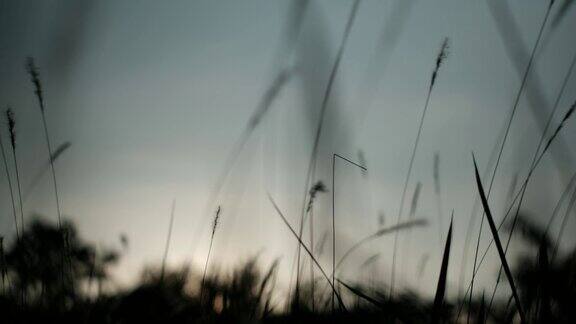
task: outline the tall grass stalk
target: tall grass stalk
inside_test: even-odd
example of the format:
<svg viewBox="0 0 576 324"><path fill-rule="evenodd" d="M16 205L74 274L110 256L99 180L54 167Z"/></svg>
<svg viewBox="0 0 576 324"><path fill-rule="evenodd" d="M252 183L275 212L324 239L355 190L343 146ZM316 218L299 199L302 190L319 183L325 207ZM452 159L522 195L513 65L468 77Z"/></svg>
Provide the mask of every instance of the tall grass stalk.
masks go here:
<svg viewBox="0 0 576 324"><path fill-rule="evenodd" d="M343 161L347 162L349 164L358 168L363 172L367 171L366 167L352 161L338 154L334 153L332 159L332 286L336 285L335 284L336 260L336 233L335 210L335 201L336 179L335 175L336 159L337 157ZM334 295L335 291L333 291L332 300L331 298L332 306L332 311L334 311Z"/></svg>
<svg viewBox="0 0 576 324"><path fill-rule="evenodd" d="M568 195L574 183L576 183L576 171L571 177L569 183L561 194L561 196L555 206L551 216L547 224L546 228L545 233L549 233L548 232L552 223ZM522 188L520 188L511 202L509 207L506 212L503 218L500 222L498 226L498 232L500 230L507 220L513 208L518 200L521 193ZM494 242L493 238L487 246L484 251L478 263L475 274L477 274L484 262L489 250ZM459 319L462 309L463 311L464 301L459 306L457 314L457 319ZM471 283L470 281L463 296L468 296L471 288ZM544 155L540 155L540 156L535 165L536 168Z"/></svg>
<svg viewBox="0 0 576 324"><path fill-rule="evenodd" d="M252 133L258 126L272 106L272 105L292 76L292 71L287 69L280 72L264 94L244 129L242 133L234 144L225 161L222 171L218 176L216 183L209 195L207 206L207 210L211 209L223 188L235 165L241 153L248 142ZM209 218L205 217L201 220L201 224L197 227L193 236L195 240L200 237L208 223ZM194 254L197 242L194 241L192 245L192 254Z"/></svg>
<svg viewBox="0 0 576 324"><path fill-rule="evenodd" d="M206 207L206 215L213 208L217 198L225 184L237 160L253 132L260 124L271 109L273 104L283 89L293 76L293 69L289 66L288 61L294 51L299 37L301 33L302 22L308 7L309 0L301 0L292 2L289 16L284 33L284 39L277 53L275 66L280 66L272 82L260 99L248 121L242 133L234 144L226 159L222 170L217 179L214 187L210 194ZM197 227L194 237L200 237L210 218L204 217L201 224ZM192 242L192 255L196 246L196 242Z"/></svg>
<svg viewBox="0 0 576 324"><path fill-rule="evenodd" d="M539 156L542 156L549 148L573 113L576 107L576 102L570 107L552 135L548 139L541 152L540 151L553 118L559 106L560 101L563 96L566 86L576 63L576 54L575 54L557 95L552 109L547 120L547 122L536 149L531 163L530 170L524 181L519 200L512 223L512 227L509 233L506 245L505 252L507 253L510 242L515 229L520 210L528 184L533 172L534 166ZM500 280L502 270L501 266L497 278L488 307L488 311L490 311Z"/></svg>
<svg viewBox="0 0 576 324"><path fill-rule="evenodd" d="M271 108L275 100L293 75L293 70L288 64L288 59L292 56L302 29L302 24L309 4L309 0L300 0L292 2L288 21L285 27L284 36L284 40L278 52L276 63L280 68L270 86L261 98L239 138L234 144L225 162L222 173L218 177L215 185L208 199L206 210L210 210L213 206L236 162L236 161L252 133L262 121ZM194 237L200 237L209 219L208 217L204 217L201 223L196 229ZM195 241L192 243L191 254L194 255L196 245Z"/></svg>
<svg viewBox="0 0 576 324"><path fill-rule="evenodd" d="M166 264L168 255L171 238L175 212L175 207L176 203L175 198L172 202L169 225L166 242L165 247L162 264L161 271L160 280L163 281L164 277Z"/></svg>
<svg viewBox="0 0 576 324"><path fill-rule="evenodd" d="M212 230L211 235L209 247L204 268L203 273L200 289L200 301L202 304L203 300L203 297L205 280L210 256L213 243L214 236L218 225L218 221L221 213L221 207L219 206L218 205L213 222Z"/></svg>
<svg viewBox="0 0 576 324"><path fill-rule="evenodd" d="M45 140L48 153L48 157L50 161L50 167L52 178L53 188L56 205L58 229L62 236L62 240L63 248L61 258L61 273L62 285L64 288L66 277L64 268L66 265L66 258L70 261L70 255L67 235L63 232L61 216L61 210L56 173L54 166L54 162L51 158L53 154L46 117L45 108L45 104L40 76L38 69L36 66L32 57L28 57L26 64L27 71L33 84L35 90L34 92L37 100L43 126ZM71 271L71 262L67 263Z"/></svg>
<svg viewBox="0 0 576 324"><path fill-rule="evenodd" d="M310 247L311 250L314 254L314 215L313 210L315 199L319 193L324 193L328 191L326 187L322 181L317 181L309 191L309 196L304 219L302 221L300 231L303 231L303 225L307 220L309 221ZM289 287L292 287L294 276L294 272L296 277L296 283L294 291L295 298L293 300L299 303L300 285L300 265L301 259L299 256L300 248L298 247L295 251L294 261L292 265ZM314 279L314 266L312 262L310 262L310 277ZM311 282L311 292L313 296L315 293L315 283L313 279ZM315 308L315 303L313 299L312 303L312 307ZM291 306L300 306L296 304Z"/></svg>
<svg viewBox="0 0 576 324"><path fill-rule="evenodd" d="M345 27L338 49L334 63L333 63L323 95L318 123L315 134L314 141L307 170L304 190L304 194L300 218L299 235L299 239L301 239L303 230L308 195L308 191L311 183L315 180L316 163L320 139L324 123L324 119L328 106L329 101L344 52L352 27L354 23L360 2L360 0L354 0L349 13ZM301 248L298 244L297 251L297 264L300 263ZM334 312L334 299L332 296L332 309ZM299 281L295 284L299 287ZM297 271L299 271L299 267L297 267ZM332 286L334 286L334 282L332 282Z"/></svg>
<svg viewBox="0 0 576 324"><path fill-rule="evenodd" d="M552 143L556 138L562 128L570 117L574 110L574 105L568 110L561 122L557 127L554 133L551 135L542 149L547 134L554 116L559 107L559 105L576 64L576 53L575 53L563 80L560 88L557 94L552 108L549 114L543 131L541 135L532 160L530 166L528 173L519 191L519 201L515 213L511 230L509 233L505 250L507 252L523 200L531 177L539 162ZM500 282L502 271L502 267L500 267L498 274L496 283L494 287L488 307L488 311L490 311L492 306L496 291ZM518 196L518 194L510 205L510 208L503 219L506 219ZM473 272L477 272L476 268ZM473 283L471 287L473 289Z"/></svg>
<svg viewBox="0 0 576 324"><path fill-rule="evenodd" d="M506 53L519 79L521 79L525 69L525 64L529 59L529 49L524 45L522 39L525 37L521 31L521 25L515 20L516 13L510 8L509 1L491 0L487 0L486 3L493 19ZM537 73L533 73L527 82L524 95L529 108L540 131L544 131L546 119L546 109L542 109L548 106L547 100L543 92L544 86ZM551 154L557 170L563 180L570 176L564 171L569 169L574 163L573 159L570 155L564 153L570 151L570 147L564 138L559 138L555 147ZM555 37L552 37L554 30L553 13L551 13L548 26L544 32L541 43L534 59L537 60L540 55L546 52L547 46ZM561 8L554 10L554 12L559 13ZM553 1L547 3L551 7ZM545 1L541 1L538 3L545 3Z"/></svg>
<svg viewBox="0 0 576 324"><path fill-rule="evenodd" d="M385 71L389 63L393 53L405 29L405 25L409 20L411 12L417 0L405 0L394 2L387 19L386 18L380 32L378 41L373 51L367 64L364 78L357 90L357 95L356 106L359 110L357 114L358 118L356 129L364 129L366 120L377 95L381 82L385 75Z"/></svg>
<svg viewBox="0 0 576 324"><path fill-rule="evenodd" d="M33 58L29 57L27 60L27 70L35 89L35 93L41 114L42 121L48 155L50 162L50 166L51 172L57 212L59 230L62 230L61 211L60 201L56 174L52 158L53 154L50 138L48 127L46 119L45 104L40 76L38 69L35 64Z"/></svg>
<svg viewBox="0 0 576 324"><path fill-rule="evenodd" d="M540 152L531 167L519 191L515 196L500 223L498 227L498 231L506 221L516 203L523 194L535 169L536 169L547 151L547 149ZM546 143L552 143L556 139L559 132L563 127L568 119L573 113L576 108L576 103L574 103L566 113L562 121L552 136L551 135ZM489 243L478 263L478 266L473 269L473 279L479 270L490 248L494 242L493 238ZM464 296L467 296L470 291L471 294L473 282L471 281ZM517 219L519 211L517 207L514 218ZM511 235L508 236L507 246L508 247ZM463 305L460 305L458 317L462 309ZM555 217L557 206L551 218ZM574 180L575 174L570 181L570 185ZM548 223L547 228L549 228L552 218ZM564 198L565 193L561 194ZM569 185L566 190L571 186ZM514 227L513 223L512 227Z"/></svg>
<svg viewBox="0 0 576 324"><path fill-rule="evenodd" d="M446 58L447 58L449 45L448 38L444 38L440 49L436 57L435 63L435 67L432 73L423 109L420 118L416 137L413 145L408 168L405 178L396 223L400 224L402 216L404 203L408 185L412 172L414 162L426 114L429 104L432 92L434 88L440 67ZM389 297L392 298L394 290L396 261L397 254L399 233L395 234L394 240L392 264Z"/></svg>
<svg viewBox="0 0 576 324"><path fill-rule="evenodd" d="M411 229L407 229L409 230L405 236L403 253L404 257L401 266L403 275L406 275L407 271L406 267L408 259L410 259L410 250L412 233ZM408 219L411 220L414 218L416 213L419 199L422 186L422 182L418 181L414 190L412 197L410 210L408 215Z"/></svg>
<svg viewBox="0 0 576 324"><path fill-rule="evenodd" d="M451 247L453 218L453 211L452 214L450 224L444 249L440 272L432 310L431 323L435 324L440 322L440 319L444 302L444 298L446 289L447 278L449 259Z"/></svg>
<svg viewBox="0 0 576 324"><path fill-rule="evenodd" d="M0 133L0 149L2 156L5 171L5 175L8 183L10 196L10 199L12 207L14 222L15 229L16 233L16 237L19 242L19 240L20 236L18 226L16 206L16 202L15 202L12 183L11 178L9 171L8 163L4 146L1 131Z"/></svg>
<svg viewBox="0 0 576 324"><path fill-rule="evenodd" d="M15 169L16 177L17 190L19 202L20 216L20 227L21 233L23 236L24 226L25 228L22 198L20 179L17 157L16 144L16 122L15 118L14 113L11 108L7 108L6 112L5 112L9 130L11 149L12 147L12 153L13 161ZM25 289L20 290L22 306L26 304L26 293Z"/></svg>
<svg viewBox="0 0 576 324"><path fill-rule="evenodd" d="M516 94L510 114L506 124L504 136L501 144L495 166L491 176L487 197L489 200L493 183L500 163L501 157L507 141L509 132L517 110L524 89L527 83L537 50L541 41L544 29L549 18L551 10L553 6L554 0L551 0L548 6L544 17L541 23L536 40L532 48L530 58L524 72L520 86ZM476 246L473 268L473 272L469 299L469 303L471 303L473 293L475 276L477 259L478 259L478 253L484 220L484 215L482 215Z"/></svg>
<svg viewBox="0 0 576 324"><path fill-rule="evenodd" d="M25 225L23 207L21 185L17 158L16 143L16 123L14 113L9 107L5 112L9 130L10 140L12 151L13 162L15 167L16 180L17 186L20 211L20 222L21 230L23 230Z"/></svg>
<svg viewBox="0 0 576 324"><path fill-rule="evenodd" d="M312 311L314 314L315 310L315 289L314 270L314 266L312 262L310 262L310 274L311 296L311 305ZM313 253L314 251L314 217L313 208L312 206L309 212L309 223L310 245L310 252Z"/></svg>
<svg viewBox="0 0 576 324"><path fill-rule="evenodd" d="M459 274L458 285L458 300L462 300L462 287L464 283L466 267L470 250L470 245L473 235L473 231L475 227L476 219L475 215L476 215L481 204L478 195L472 193L473 206L471 210L466 231ZM491 151L488 162L485 167L482 177L483 181L488 181L490 171L496 160L498 149L498 143L500 143L503 138L505 129L502 128L496 142ZM469 285L465 293L464 294L464 298L468 294L470 287Z"/></svg>
<svg viewBox="0 0 576 324"><path fill-rule="evenodd" d="M299 243L306 252L325 278L337 299L338 299L340 307L344 310L346 310L345 306L339 294L336 289L331 280L321 266L310 250L301 239L299 236L289 223L269 193L268 194L268 198L277 213L281 218L285 224L298 241Z"/></svg>
<svg viewBox="0 0 576 324"><path fill-rule="evenodd" d="M309 218L310 249L313 254L314 252L314 216L313 203L315 198L318 193L322 193L327 191L325 185L319 180L313 187L310 191L310 196L308 208ZM311 296L311 302L312 312L316 311L315 310L315 293L314 266L312 262L310 262L310 274Z"/></svg>

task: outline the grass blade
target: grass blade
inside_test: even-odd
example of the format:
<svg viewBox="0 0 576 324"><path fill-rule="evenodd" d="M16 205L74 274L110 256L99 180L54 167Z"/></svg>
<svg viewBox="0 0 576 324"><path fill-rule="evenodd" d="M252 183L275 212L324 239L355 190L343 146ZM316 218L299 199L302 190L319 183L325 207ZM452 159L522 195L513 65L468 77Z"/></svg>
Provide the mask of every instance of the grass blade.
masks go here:
<svg viewBox="0 0 576 324"><path fill-rule="evenodd" d="M161 269L161 271L160 280L163 281L165 273L166 262L167 260L170 244L174 219L176 201L175 198L172 202L172 206L171 208L169 225L166 242L165 247L162 264Z"/></svg>
<svg viewBox="0 0 576 324"><path fill-rule="evenodd" d="M433 306L431 323L439 323L439 320L444 299L446 287L446 282L448 266L451 246L452 233L453 221L453 211L452 216L446 241L443 256L435 297Z"/></svg>
<svg viewBox="0 0 576 324"><path fill-rule="evenodd" d="M402 223L386 228L381 229L374 233L360 240L347 250L340 259L336 265L335 269L338 270L343 262L351 253L364 244L372 240L383 236L392 233L406 229L419 226L425 226L429 223L423 219L417 219Z"/></svg>
<svg viewBox="0 0 576 324"><path fill-rule="evenodd" d="M495 225L483 188L478 171L476 161L473 154L473 160L474 164L476 181L479 193L486 217L496 245L500 259L512 291L512 292L522 323L526 323L526 318L520 302L519 296L517 291L511 271L507 262L506 258L498 233L498 231Z"/></svg>
<svg viewBox="0 0 576 324"><path fill-rule="evenodd" d="M1 131L0 133L0 152L2 155L3 162L5 171L5 175L7 180L11 200L12 210L13 210L14 224L16 233L16 237L19 242L20 233L19 235L17 216L15 199L13 189L12 183L9 171L7 159L4 147L2 140Z"/></svg>
<svg viewBox="0 0 576 324"><path fill-rule="evenodd" d="M384 308L382 304L373 298L365 294L361 291L347 284L339 279L337 279L337 281L357 296L371 303L380 308Z"/></svg>
<svg viewBox="0 0 576 324"><path fill-rule="evenodd" d="M45 174L50 168L50 163L55 163L59 159L62 154L68 150L71 146L71 142L67 141L58 146L54 151L49 159L38 171L25 189L23 193L23 201L25 202L36 187Z"/></svg>
<svg viewBox="0 0 576 324"><path fill-rule="evenodd" d="M334 294L338 300L342 309L346 310L342 300L339 294L336 290L334 285L333 285L331 280L321 266L317 260L313 255L309 249L301 239L300 237L292 227L287 220L269 193L268 194L268 198L272 204L277 213L298 241L302 248L307 252L311 259L315 264L318 268L327 281L333 291Z"/></svg>
<svg viewBox="0 0 576 324"><path fill-rule="evenodd" d="M203 301L203 297L204 287L207 270L208 265L211 252L215 233L218 225L218 221L220 217L221 211L221 206L218 206L213 222L210 243L206 260L203 273L200 289L200 303L204 302Z"/></svg>
<svg viewBox="0 0 576 324"><path fill-rule="evenodd" d="M397 225L401 222L405 198L408 186L411 176L416 154L420 140L424 122L428 108L432 92L438 76L439 68L447 57L448 51L448 37L444 38L444 39L439 52L436 58L435 64L435 68L433 71L427 93L424 106L420 116L416 137L414 141L406 175L404 181L403 189L400 201L399 209L396 221ZM394 238L393 254L392 261L390 290L389 294L391 299L394 291L395 277L396 263L398 244L398 232Z"/></svg>

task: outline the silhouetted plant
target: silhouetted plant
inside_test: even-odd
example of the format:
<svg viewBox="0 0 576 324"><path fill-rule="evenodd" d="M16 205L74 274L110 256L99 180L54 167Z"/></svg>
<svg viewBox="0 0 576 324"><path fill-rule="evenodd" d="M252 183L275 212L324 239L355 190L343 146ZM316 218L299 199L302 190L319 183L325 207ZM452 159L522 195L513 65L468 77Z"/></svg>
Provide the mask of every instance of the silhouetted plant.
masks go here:
<svg viewBox="0 0 576 324"><path fill-rule="evenodd" d="M15 241L6 252L6 261L10 280L21 290L25 292L28 298L28 302L54 307L65 307L82 295L81 286L82 281L94 277L104 281L107 274L105 265L113 263L117 260L118 256L112 252L103 254L101 258L95 259L95 248L81 239L72 223L65 221L60 229L36 216L24 230L19 240ZM62 268L59 260L64 247L63 235L68 237L70 256L70 266ZM62 280L62 271L66 280Z"/></svg>
<svg viewBox="0 0 576 324"><path fill-rule="evenodd" d="M23 203L21 187L20 178L20 172L19 172L17 155L16 146L16 122L14 113L11 108L7 108L6 113L5 111L7 123L9 127L10 142L11 144L13 160L15 169L18 198L19 200L20 218L21 228L25 227L24 220Z"/></svg>

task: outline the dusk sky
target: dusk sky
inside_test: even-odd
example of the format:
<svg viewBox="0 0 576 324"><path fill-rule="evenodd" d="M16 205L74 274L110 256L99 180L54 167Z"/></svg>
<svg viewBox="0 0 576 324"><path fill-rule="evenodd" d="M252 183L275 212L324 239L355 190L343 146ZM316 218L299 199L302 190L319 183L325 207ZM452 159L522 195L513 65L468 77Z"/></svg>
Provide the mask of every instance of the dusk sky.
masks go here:
<svg viewBox="0 0 576 324"><path fill-rule="evenodd" d="M23 192L48 161L39 110L25 66L26 56L35 57L45 91L47 119L55 147L69 140L72 146L55 162L64 217L76 223L82 235L99 246L120 248L119 236L125 232L130 244L113 276L121 287L137 281L143 265L159 265L164 249L172 200L176 201L174 230L168 257L170 267L189 263L202 268L208 248L212 220L217 204L223 209L215 237L210 265L223 271L258 253L263 266L281 257L280 286L287 288L296 247L295 239L277 215L267 197L268 191L294 227L298 225L306 176L323 95L353 1L349 0L312 0L304 15L299 36L290 44L291 17L297 1L244 0L143 1L0 0L0 107L2 111L2 139L6 149L9 145L4 109L9 105L16 112L17 148ZM359 150L365 157L367 175L339 160L336 165L337 256L355 242L379 229L379 214L385 215L385 227L395 224L405 174L437 54L444 38L449 37L449 53L439 72L422 131L402 218L406 220L416 182L423 183L415 217L429 220L428 227L412 229L410 248L405 252L405 231L401 237L399 268L402 285L433 296L443 253L439 232L447 235L450 213L454 210L454 243L451 257L449 291L455 295L466 229L477 193L471 151L483 171L512 106L522 78L514 64L526 67L527 57L516 63L510 54L531 50L549 2L542 0L506 0L514 20L504 23L507 32L515 23L522 39L507 44L490 9L500 10L495 0L477 1L365 0L360 3L329 101L320 143L316 179L326 184L330 192L319 194L314 210L316 240L331 230L333 152L359 162ZM534 107L523 95L512 125L489 200L498 222L508 204L507 192L516 173L522 183L541 135L541 130L576 52L576 15L572 7L554 28L547 26L526 89L537 89L542 106ZM570 121L533 176L522 209L536 222L544 226L576 166L576 128ZM214 204L208 202L229 157L261 99L279 72L288 67L292 74L240 152ZM394 235L369 243L348 260L341 275L345 278L360 274L357 267L368 257L380 252L377 268L381 281L389 279ZM23 204L26 219L36 215L57 221L50 174L46 172ZM10 240L14 235L14 223L5 173L0 178L0 234ZM570 77L552 124L554 128L576 98L576 76ZM499 266L497 252L491 250L478 278L490 288ZM438 228L438 206L434 190L433 169L434 153L439 152L443 229ZM417 280L417 265L425 253L430 256L424 276ZM331 245L319 259L326 270L331 268ZM510 262L524 245L513 239ZM574 235L565 235L563 246L572 248L576 242ZM486 227L480 247L485 248L491 236ZM574 218L568 221L567 233L575 231ZM553 234L560 228L557 221L552 227Z"/></svg>

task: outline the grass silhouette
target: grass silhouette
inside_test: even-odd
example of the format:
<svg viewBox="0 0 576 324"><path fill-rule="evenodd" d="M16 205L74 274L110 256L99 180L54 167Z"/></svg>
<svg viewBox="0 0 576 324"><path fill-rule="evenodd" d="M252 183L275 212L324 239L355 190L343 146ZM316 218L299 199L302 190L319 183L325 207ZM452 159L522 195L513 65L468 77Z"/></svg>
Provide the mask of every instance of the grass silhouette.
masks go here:
<svg viewBox="0 0 576 324"><path fill-rule="evenodd" d="M347 238L337 217L346 211L337 211L336 190L358 190L351 182L337 181L337 161L357 169L365 181L368 177L364 152L359 150L358 163L330 149L331 161L321 155L321 139L328 123L328 113L345 52L349 49L351 32L359 20L361 0L355 0L347 6L346 19L318 99L318 119L312 122L311 153L305 156L305 187L303 200L293 219L287 217L271 194L267 193L270 211L280 226L266 230L288 231L297 244L291 270L277 254L263 266L258 253L227 269L212 266L217 262L229 263L230 256L213 249L216 237L222 222L221 193L250 137L261 126L283 90L302 72L291 60L297 46L309 1L299 0L293 3L272 79L224 161L214 187L207 189L209 209L217 207L214 214L204 213L201 222L213 216L206 258L197 270L191 263L175 266L168 262L175 217L175 199L171 208L165 245L159 262L143 267L140 279L131 286L116 285L112 271L128 249L128 236L120 236L122 250L106 249L83 238L73 223L64 218L55 163L71 146L69 140L54 149L48 126L45 93L39 70L31 57L25 63L40 114L47 155L27 190L22 191L21 175L28 175L21 150L28 148L17 141L16 125L22 130L11 109L5 111L7 130L0 134L0 146L8 186L15 232L0 238L0 320L4 323L305 323L461 323L463 315L469 323L576 323L576 284L576 249L562 245L576 201L576 172L568 181L544 227L526 216L529 212L522 209L526 192L543 160L562 143L561 139L573 118L576 102L566 107L561 118L557 115L576 64L575 53L564 75L525 176L516 170L503 206L495 206L490 197L523 95L530 89L529 83L547 26L551 32L560 28L573 2L565 0L556 9L554 0L548 2L517 90L513 92L512 105L493 150L483 178L472 154L476 198L466 233L458 281L458 297L453 299L450 292L455 263L451 256L461 248L454 239L460 219L452 208L458 204L450 196L446 180L453 172L440 172L440 148L433 153L432 173L436 216L426 220L419 215L430 210L422 183L414 181L416 161L432 96L448 54L449 38L444 38L435 59L427 86L402 180L397 217L385 225L384 214L354 215L374 221L375 227L362 234ZM49 168L57 215L55 223L35 215L25 220L25 199ZM386 25L394 28L384 32L378 49L368 65L369 70L379 64L378 55L383 55L385 66L392 48L382 48L386 44L395 45L412 4L411 0L393 8L397 15ZM478 288L477 277L492 246L496 248L500 269L494 276L492 290ZM423 239L430 248L414 253L410 248L411 232L416 226L424 230L429 224L438 229L439 248L432 248L436 235ZM381 71L369 71L362 101L371 102L382 77ZM379 247L366 248L368 243L385 238L390 234L394 235L390 259ZM524 244L517 262L508 253L515 232ZM330 191L324 181L316 178L320 164L332 173ZM400 283L408 273L414 274L420 293L410 291L411 282L402 287ZM422 292L425 286L421 284L434 270L435 291ZM491 235L485 250L480 249L485 220ZM497 293L502 278L510 286L503 301ZM280 272L285 270L296 277L285 288ZM452 210L449 227L444 229L444 204ZM331 209L323 205L319 196L331 191ZM468 263L468 246L475 238L474 260ZM4 146L4 132L8 135L12 156L12 163ZM460 292L470 265L472 269L466 292ZM477 237L475 233L476 211L482 207ZM194 240L201 240L204 224L195 229ZM493 211L503 207L503 218L497 223ZM390 262L390 273L382 272L378 263ZM404 235L404 250L400 252L400 235ZM276 242L261 242L264 249ZM354 259L350 256L366 252ZM559 228L552 234L552 225ZM412 199L407 202L410 188ZM389 206L377 206L385 211Z"/></svg>

